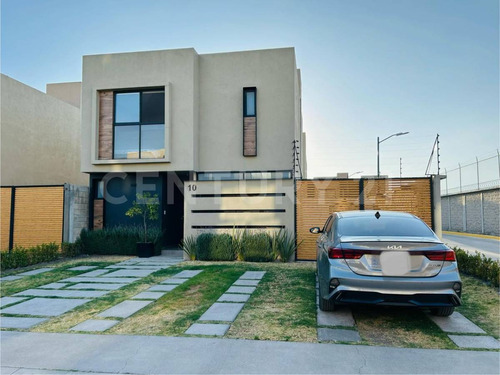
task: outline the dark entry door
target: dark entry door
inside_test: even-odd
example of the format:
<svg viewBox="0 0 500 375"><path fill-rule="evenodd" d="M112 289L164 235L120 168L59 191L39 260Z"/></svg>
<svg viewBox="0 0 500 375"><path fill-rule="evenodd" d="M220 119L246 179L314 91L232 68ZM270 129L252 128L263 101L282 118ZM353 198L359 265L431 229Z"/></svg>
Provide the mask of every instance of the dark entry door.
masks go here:
<svg viewBox="0 0 500 375"><path fill-rule="evenodd" d="M175 247L179 245L183 237L184 215L184 197L183 193L184 189L184 181L189 179L189 172L169 172L164 175L163 208L164 247Z"/></svg>

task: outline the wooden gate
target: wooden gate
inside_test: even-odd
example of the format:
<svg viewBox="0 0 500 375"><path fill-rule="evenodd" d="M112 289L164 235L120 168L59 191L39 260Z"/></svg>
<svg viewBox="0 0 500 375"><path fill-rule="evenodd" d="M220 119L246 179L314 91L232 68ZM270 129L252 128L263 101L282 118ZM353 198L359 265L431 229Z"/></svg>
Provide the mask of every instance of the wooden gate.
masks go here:
<svg viewBox="0 0 500 375"><path fill-rule="evenodd" d="M316 243L317 235L311 234L308 229L317 226L322 227L329 215L333 212L353 210L385 210L406 212L414 214L426 222L429 226L433 228L432 209L432 183L431 178L404 178L400 179L365 179L357 180L347 179L317 180L296 180L296 229L297 241L300 245L297 252L297 260L316 260Z"/></svg>

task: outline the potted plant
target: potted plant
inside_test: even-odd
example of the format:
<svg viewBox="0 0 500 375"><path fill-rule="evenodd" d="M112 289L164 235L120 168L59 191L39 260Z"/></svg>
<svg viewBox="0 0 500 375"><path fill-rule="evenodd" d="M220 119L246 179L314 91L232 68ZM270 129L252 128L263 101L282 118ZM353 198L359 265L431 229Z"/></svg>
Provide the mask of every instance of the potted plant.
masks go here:
<svg viewBox="0 0 500 375"><path fill-rule="evenodd" d="M137 253L138 257L150 257L154 255L154 250L155 244L152 242L148 242L147 232L148 228L148 221L158 220L159 202L157 194L152 195L148 193L136 194L136 199L133 203L131 208L125 214L130 217L140 216L143 222L144 236L144 242L137 242Z"/></svg>

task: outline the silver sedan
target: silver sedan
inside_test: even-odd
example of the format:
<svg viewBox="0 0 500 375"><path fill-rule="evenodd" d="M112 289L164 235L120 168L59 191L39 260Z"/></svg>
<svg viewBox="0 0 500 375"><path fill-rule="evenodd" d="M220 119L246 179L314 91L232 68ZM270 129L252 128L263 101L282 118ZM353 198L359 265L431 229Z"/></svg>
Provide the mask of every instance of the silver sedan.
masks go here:
<svg viewBox="0 0 500 375"><path fill-rule="evenodd" d="M317 270L319 286L319 305L321 310L332 311L339 304L348 304L355 303L425 307L430 308L432 313L441 316L452 315L455 306L461 305L461 293L462 285L458 270L454 251L444 245L429 227L416 216L406 213L386 211L350 211L332 213L322 228L318 227L311 228L309 232L320 234L317 243Z"/></svg>

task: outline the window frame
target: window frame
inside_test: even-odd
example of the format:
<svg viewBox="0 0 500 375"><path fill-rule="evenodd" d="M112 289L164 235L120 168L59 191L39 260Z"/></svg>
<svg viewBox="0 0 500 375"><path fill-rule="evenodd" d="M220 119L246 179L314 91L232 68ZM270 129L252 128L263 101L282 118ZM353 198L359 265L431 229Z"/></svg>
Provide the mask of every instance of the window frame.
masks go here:
<svg viewBox="0 0 500 375"><path fill-rule="evenodd" d="M156 87L137 88L133 88L117 90L113 90L113 117L112 140L112 160L124 160L163 161L167 159L166 152L166 148L167 146L165 140L163 140L164 144L165 153L163 158L141 158L142 125L164 125L164 133L166 130L166 125L165 116L167 109L164 102L164 117L162 123L148 121L144 122L142 120L142 99L143 93L162 91L165 99L167 92L165 85ZM138 147L138 159L118 158L115 157L115 126L139 126ZM129 93L139 93L139 122L116 122L116 105L117 103L116 96L120 94L126 94Z"/></svg>
<svg viewBox="0 0 500 375"><path fill-rule="evenodd" d="M243 90L243 117L257 117L257 88L255 87L244 87ZM253 92L254 94L254 114L252 115L247 115L247 95L245 95L249 92Z"/></svg>

